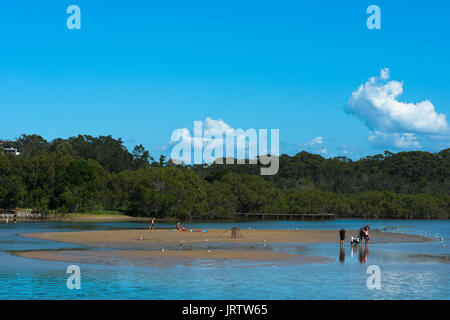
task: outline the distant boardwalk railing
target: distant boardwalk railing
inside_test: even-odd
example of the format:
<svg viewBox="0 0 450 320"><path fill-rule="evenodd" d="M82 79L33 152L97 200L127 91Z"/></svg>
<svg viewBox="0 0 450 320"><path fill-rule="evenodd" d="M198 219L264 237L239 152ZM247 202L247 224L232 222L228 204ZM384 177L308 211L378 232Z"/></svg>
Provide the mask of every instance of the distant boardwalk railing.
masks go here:
<svg viewBox="0 0 450 320"><path fill-rule="evenodd" d="M265 213L236 213L237 216L241 218L245 218L246 220L251 219L262 219L275 220L273 219L280 220L322 220L335 219L335 214L322 214L324 213L316 214L287 214Z"/></svg>

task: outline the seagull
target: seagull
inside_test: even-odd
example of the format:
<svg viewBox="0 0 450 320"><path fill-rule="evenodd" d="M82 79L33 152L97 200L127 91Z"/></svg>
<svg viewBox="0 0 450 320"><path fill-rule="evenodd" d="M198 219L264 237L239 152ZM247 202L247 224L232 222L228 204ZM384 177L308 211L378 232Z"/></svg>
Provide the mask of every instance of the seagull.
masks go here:
<svg viewBox="0 0 450 320"><path fill-rule="evenodd" d="M210 250L208 250L209 255L210 254Z"/></svg>

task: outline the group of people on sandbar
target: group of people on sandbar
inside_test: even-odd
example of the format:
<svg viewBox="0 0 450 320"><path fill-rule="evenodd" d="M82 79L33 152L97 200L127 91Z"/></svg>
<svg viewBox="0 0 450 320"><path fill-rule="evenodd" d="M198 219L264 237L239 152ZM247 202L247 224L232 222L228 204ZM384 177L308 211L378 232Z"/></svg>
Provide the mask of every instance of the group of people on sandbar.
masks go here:
<svg viewBox="0 0 450 320"><path fill-rule="evenodd" d="M370 225L368 224L366 225L361 227L359 231L359 234L355 237L351 237L350 245L353 246L365 243L367 246L370 238L369 233ZM340 246L343 247L345 242L346 236L346 232L343 226L339 232L340 242Z"/></svg>
<svg viewBox="0 0 450 320"><path fill-rule="evenodd" d="M368 225L361 227L359 231L359 237L361 245L362 244L364 240L366 245L367 245L369 241L370 237L369 236L369 231L370 227L369 224Z"/></svg>
<svg viewBox="0 0 450 320"><path fill-rule="evenodd" d="M180 222L178 222L176 228L177 231L187 231L187 229L185 225L180 226Z"/></svg>
<svg viewBox="0 0 450 320"><path fill-rule="evenodd" d="M358 259L360 263L366 263L368 260L369 249L368 244L370 238L369 235L370 224L363 226L359 229L357 237L352 236L350 242L352 258L354 250L358 247L359 243L360 245L358 255ZM339 261L344 264L345 258L345 250L344 246L346 237L346 230L342 227L339 231L340 242ZM362 244L365 243L365 246Z"/></svg>
<svg viewBox="0 0 450 320"><path fill-rule="evenodd" d="M178 222L176 226L176 230L179 231L188 231L187 227L184 225L180 225L180 222ZM150 227L149 228L150 230L154 230L155 228L155 218L152 218Z"/></svg>

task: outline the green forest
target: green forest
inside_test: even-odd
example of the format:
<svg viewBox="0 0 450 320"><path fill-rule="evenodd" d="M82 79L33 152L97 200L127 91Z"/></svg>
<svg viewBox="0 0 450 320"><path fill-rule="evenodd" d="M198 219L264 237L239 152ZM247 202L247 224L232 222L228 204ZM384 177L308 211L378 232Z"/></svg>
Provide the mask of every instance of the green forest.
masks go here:
<svg viewBox="0 0 450 320"><path fill-rule="evenodd" d="M0 208L31 208L42 213L64 213L103 210L119 211L129 215L160 218L199 219L232 219L235 213L334 214L340 217L426 219L448 219L450 207L450 148L436 153L418 151L394 153L386 152L354 161L345 157L326 158L302 151L294 156L281 155L279 173L273 176L260 176L260 166L247 164L175 165L163 155L154 159L141 144L129 152L121 140L106 136L94 137L86 135L48 141L37 135L22 135L16 141L4 143L3 147L16 147L22 154L15 155L0 151Z"/></svg>

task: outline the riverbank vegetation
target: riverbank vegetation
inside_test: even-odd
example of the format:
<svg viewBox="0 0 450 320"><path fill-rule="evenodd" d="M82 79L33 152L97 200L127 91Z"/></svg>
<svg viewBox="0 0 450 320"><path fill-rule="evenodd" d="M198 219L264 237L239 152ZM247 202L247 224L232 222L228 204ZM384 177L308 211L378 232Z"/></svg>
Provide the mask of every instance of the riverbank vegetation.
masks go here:
<svg viewBox="0 0 450 320"><path fill-rule="evenodd" d="M93 137L81 135L67 139L56 139L50 142L37 135L22 135L18 140L9 144L21 151L20 155L0 154L0 208L28 207L44 213L65 213L102 210L122 212L128 215L159 218L172 217L183 219L207 219L232 218L235 212L254 212L302 214L331 213L341 217L385 218L448 218L450 209L450 148L434 153L417 151L394 153L387 152L355 161L345 157L327 158L301 151L296 156L281 155L279 173L273 176L260 176L260 165L213 165L175 166L163 156L155 160L140 144L130 152L125 148L121 139L114 139L110 136Z"/></svg>

